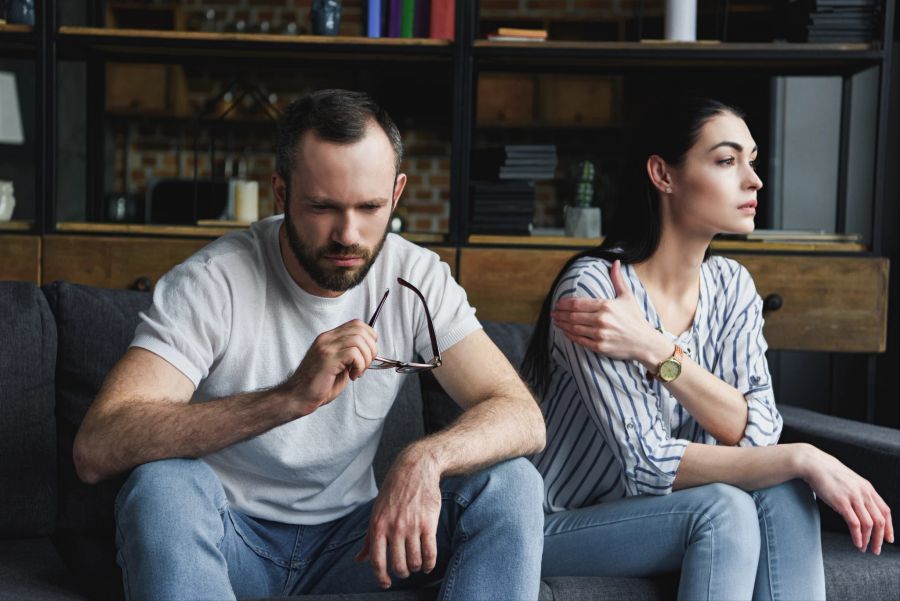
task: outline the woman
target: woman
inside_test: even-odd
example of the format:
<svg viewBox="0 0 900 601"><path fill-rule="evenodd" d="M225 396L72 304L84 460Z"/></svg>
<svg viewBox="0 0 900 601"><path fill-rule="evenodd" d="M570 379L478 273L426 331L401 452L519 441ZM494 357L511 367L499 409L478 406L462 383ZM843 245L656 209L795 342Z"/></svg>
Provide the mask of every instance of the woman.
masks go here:
<svg viewBox="0 0 900 601"><path fill-rule="evenodd" d="M879 554L883 540L894 542L889 509L869 483L829 455L805 444L777 445L782 422L774 403L762 332L762 304L749 273L735 261L707 254L716 233L751 233L761 181L754 170L757 148L740 111L713 100L695 99L671 103L653 116L640 140L640 175L645 191L620 208L603 244L572 259L559 274L545 303L523 365L527 376L541 396L548 429L548 447L533 460L545 479L545 526L544 575L599 575L644 576L680 570L679 599L824 599L825 593L818 514L813 491L846 519L855 547Z"/></svg>

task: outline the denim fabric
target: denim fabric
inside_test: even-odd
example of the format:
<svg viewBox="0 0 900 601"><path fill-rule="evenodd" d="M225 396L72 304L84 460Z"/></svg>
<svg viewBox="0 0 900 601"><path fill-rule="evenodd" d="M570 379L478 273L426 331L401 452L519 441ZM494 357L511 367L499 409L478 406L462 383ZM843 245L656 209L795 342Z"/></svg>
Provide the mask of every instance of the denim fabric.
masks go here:
<svg viewBox="0 0 900 601"><path fill-rule="evenodd" d="M801 481L792 481L772 488L747 493L729 485L713 484L678 491L663 496L638 496L546 516L543 576L611 576L646 577L681 570L678 599L825 599L825 590L818 514L812 491Z"/></svg>
<svg viewBox="0 0 900 601"><path fill-rule="evenodd" d="M121 490L116 503L118 561L122 569L126 596L131 599L225 599L331 593L379 592L369 564L357 564L354 560L368 527L372 501L339 520L315 526L297 526L251 518L230 508L222 487L212 470L200 460L170 459L146 464L135 469ZM543 518L541 510L542 484L536 470L524 459L515 459L469 476L446 478L441 484L443 503L438 529L438 565L432 575L417 574L405 579L393 579L396 589L416 588L442 577L440 599L519 601L538 598Z"/></svg>

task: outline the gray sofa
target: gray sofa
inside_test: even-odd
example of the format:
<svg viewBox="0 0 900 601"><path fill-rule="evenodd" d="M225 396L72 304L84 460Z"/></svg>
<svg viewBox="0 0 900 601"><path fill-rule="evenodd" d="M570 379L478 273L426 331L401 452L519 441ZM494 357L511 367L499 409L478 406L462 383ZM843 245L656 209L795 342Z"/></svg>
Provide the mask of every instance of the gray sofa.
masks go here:
<svg viewBox="0 0 900 601"><path fill-rule="evenodd" d="M41 289L26 283L0 282L0 600L114 598L121 597L120 575L114 560L112 505L121 478L90 487L77 480L71 459L72 438L106 373L129 344L139 311L150 303L150 294L55 283ZM826 449L871 480L899 516L900 502L900 431L823 416L782 404L786 424L785 441L808 441ZM854 550L843 525L834 513L823 507L823 538L829 599L900 600L900 552L891 544L879 558ZM376 474L381 478L395 453L408 442L451 421L459 410L432 378L410 376L386 422L384 439L376 463ZM604 578L545 578L541 591L541 600L657 599L674 598L678 574L668 574L655 579ZM521 358L530 330L528 326L488 322L487 332L516 365ZM377 595L333 595L319 599L434 599L436 588L413 591L388 592Z"/></svg>

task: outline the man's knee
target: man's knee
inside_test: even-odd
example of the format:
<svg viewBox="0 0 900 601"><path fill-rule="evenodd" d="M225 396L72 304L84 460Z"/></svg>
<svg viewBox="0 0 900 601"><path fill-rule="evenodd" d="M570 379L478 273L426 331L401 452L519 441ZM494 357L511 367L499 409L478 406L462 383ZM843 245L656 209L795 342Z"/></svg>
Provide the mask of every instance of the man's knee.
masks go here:
<svg viewBox="0 0 900 601"><path fill-rule="evenodd" d="M117 512L127 508L128 511L172 511L177 513L178 508L207 501L215 505L224 503L224 493L216 475L203 460L177 458L156 461L144 464L135 468L125 482L117 495L116 504Z"/></svg>
<svg viewBox="0 0 900 601"><path fill-rule="evenodd" d="M489 523L508 528L516 528L523 532L543 532L543 480L531 462L523 458L516 458L493 466L483 471L480 475L484 481L478 496L482 509L489 517Z"/></svg>

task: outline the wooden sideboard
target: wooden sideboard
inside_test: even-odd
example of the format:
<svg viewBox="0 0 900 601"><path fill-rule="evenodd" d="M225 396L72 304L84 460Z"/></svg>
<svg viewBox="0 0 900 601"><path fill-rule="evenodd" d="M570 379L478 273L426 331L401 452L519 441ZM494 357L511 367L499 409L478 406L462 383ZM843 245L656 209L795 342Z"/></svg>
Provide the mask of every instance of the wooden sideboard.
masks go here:
<svg viewBox="0 0 900 601"><path fill-rule="evenodd" d="M885 351L889 260L858 254L829 255L801 254L783 252L741 253L727 247L716 251L742 263L752 273L760 296L767 300L765 335L772 350L804 350L873 353ZM210 242L210 238L176 238L87 236L60 234L38 235L0 235L0 279L26 280L41 284L59 280L110 288L150 289L164 273ZM554 278L565 261L577 251L570 249L491 247L436 247L432 247L450 266L481 319L532 323Z"/></svg>

